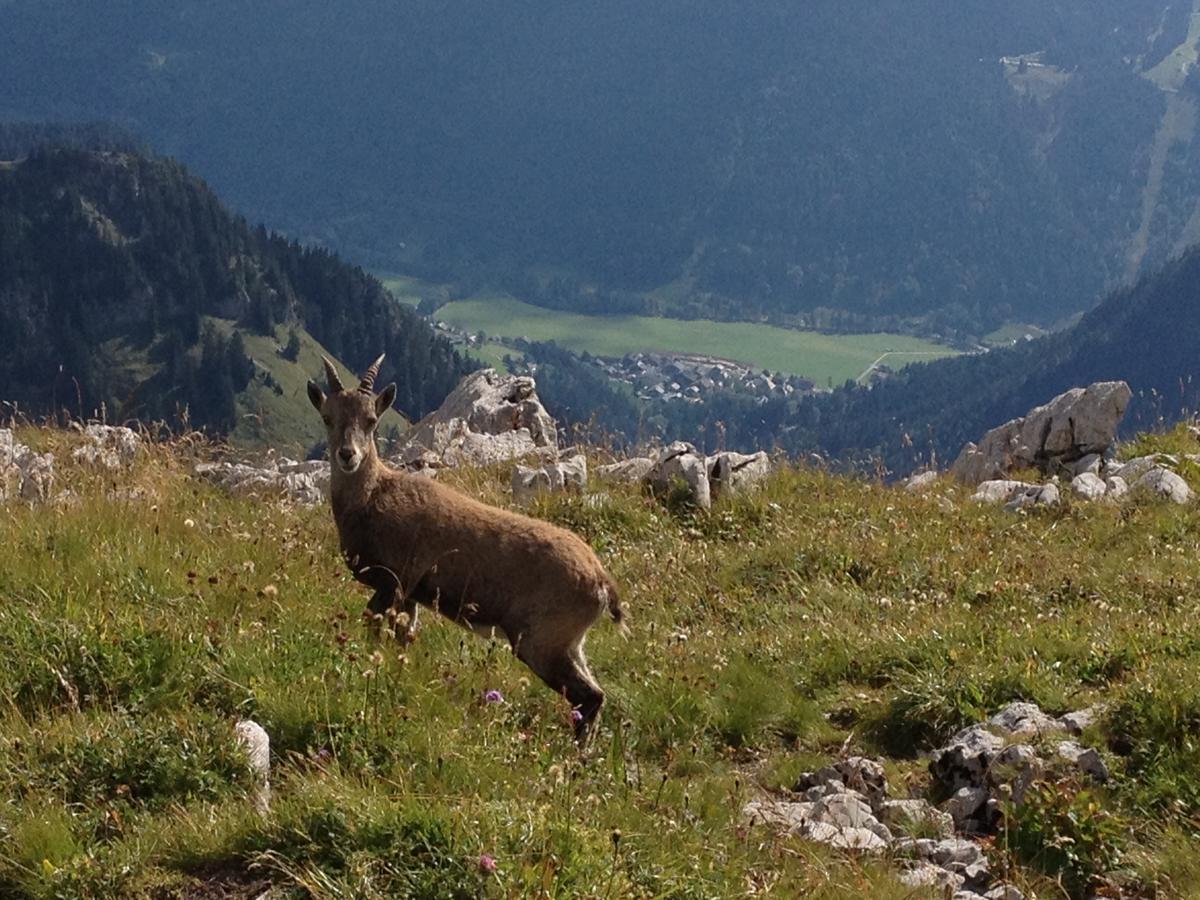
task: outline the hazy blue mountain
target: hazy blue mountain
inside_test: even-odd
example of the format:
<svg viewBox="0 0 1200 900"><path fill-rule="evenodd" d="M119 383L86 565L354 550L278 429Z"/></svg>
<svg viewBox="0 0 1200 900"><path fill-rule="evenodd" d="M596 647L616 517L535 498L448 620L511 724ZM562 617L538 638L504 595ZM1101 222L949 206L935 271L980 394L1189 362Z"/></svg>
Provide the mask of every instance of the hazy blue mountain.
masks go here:
<svg viewBox="0 0 1200 900"><path fill-rule="evenodd" d="M335 5L311 0L129 0L94 5L61 0L11 0L0 6L0 118L114 119L195 168L246 213L375 265L517 287L533 299L573 305L598 283L625 307L683 315L766 316L785 321L841 328L922 317L938 327L976 332L1010 318L1048 322L1081 308L1200 237L1200 168L1195 161L1196 79L1188 77L1191 6L1179 0L878 0L872 3L778 0L612 0L604 3L371 1ZM562 276L550 292L546 273Z"/></svg>

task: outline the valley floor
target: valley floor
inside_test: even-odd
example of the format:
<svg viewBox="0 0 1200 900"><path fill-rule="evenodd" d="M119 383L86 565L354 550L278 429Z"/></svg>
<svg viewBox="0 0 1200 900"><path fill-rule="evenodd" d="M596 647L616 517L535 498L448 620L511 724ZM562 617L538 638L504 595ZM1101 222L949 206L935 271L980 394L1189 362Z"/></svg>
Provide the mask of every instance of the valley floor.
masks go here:
<svg viewBox="0 0 1200 900"><path fill-rule="evenodd" d="M828 334L750 323L671 319L636 316L589 316L541 308L505 296L454 301L440 308L434 318L464 331L542 342L553 341L565 349L611 358L638 352L658 352L700 355L732 360L759 368L803 377L823 386L862 378L883 354L888 364L896 368L914 361L926 361L957 355L954 349L924 339L889 333L855 334Z"/></svg>
<svg viewBox="0 0 1200 900"><path fill-rule="evenodd" d="M1101 896L1184 897L1200 892L1200 567L1200 507L1065 505L1022 515L968 504L966 491L944 482L923 496L805 468L782 470L758 493L722 501L708 514L668 508L630 488L540 501L533 513L576 530L592 543L622 587L632 631L628 640L599 623L588 646L593 668L610 695L597 741L583 757L569 739L569 710L500 646L428 617L413 647L371 638L359 619L366 597L345 573L328 509L285 507L268 498L232 498L188 476L206 448L183 442L146 449L131 470L112 474L60 467L60 499L47 507L6 506L0 528L0 896L15 897L454 897L736 897L909 898L923 895L898 883L892 859L840 852L743 822L745 803L788 791L800 773L852 752L882 759L894 792L921 795L929 786L927 751L961 727L982 720L1011 700L1029 700L1056 714L1101 702L1105 711L1083 738L1100 750L1114 777L1102 788L1063 778L1041 787L1042 802L982 843L991 861L1030 897ZM232 728L242 718L256 719L272 737L272 811L261 817L248 798L253 785ZM449 473L461 490L506 505L507 469ZM69 459L72 436L27 428L20 439Z"/></svg>

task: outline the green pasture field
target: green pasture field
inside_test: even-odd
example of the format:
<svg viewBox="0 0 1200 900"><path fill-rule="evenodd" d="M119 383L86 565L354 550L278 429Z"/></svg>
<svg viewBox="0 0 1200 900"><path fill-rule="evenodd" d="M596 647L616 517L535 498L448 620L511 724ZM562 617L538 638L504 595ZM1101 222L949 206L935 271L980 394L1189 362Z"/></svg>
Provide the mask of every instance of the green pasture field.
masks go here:
<svg viewBox="0 0 1200 900"><path fill-rule="evenodd" d="M650 351L703 355L732 360L758 368L803 376L822 386L859 378L882 356L884 363L894 368L916 361L926 361L956 355L953 349L919 338L885 333L834 335L786 329L762 324L624 316L600 317L574 314L533 306L508 297L498 296L455 301L440 308L435 318L464 330L542 342L553 341L566 349L617 358L631 352Z"/></svg>

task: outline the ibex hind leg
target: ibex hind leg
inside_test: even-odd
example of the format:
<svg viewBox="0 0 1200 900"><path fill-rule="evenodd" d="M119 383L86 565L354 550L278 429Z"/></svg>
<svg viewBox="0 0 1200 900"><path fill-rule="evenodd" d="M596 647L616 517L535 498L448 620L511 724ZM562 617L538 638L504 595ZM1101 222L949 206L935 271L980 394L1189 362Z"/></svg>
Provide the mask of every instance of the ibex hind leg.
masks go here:
<svg viewBox="0 0 1200 900"><path fill-rule="evenodd" d="M575 738L582 748L586 746L590 738L600 709L604 702L604 693L588 671L585 660L577 657L576 650L561 650L548 654L537 653L526 646L517 645L517 656L556 693L566 698L574 711L578 713L574 724Z"/></svg>
<svg viewBox="0 0 1200 900"><path fill-rule="evenodd" d="M582 641L571 649L570 657L578 684L575 692L576 696L572 697L568 688L568 697L574 709L578 710L580 717L575 726L577 741L585 747L594 732L601 709L605 701L605 694L588 667Z"/></svg>

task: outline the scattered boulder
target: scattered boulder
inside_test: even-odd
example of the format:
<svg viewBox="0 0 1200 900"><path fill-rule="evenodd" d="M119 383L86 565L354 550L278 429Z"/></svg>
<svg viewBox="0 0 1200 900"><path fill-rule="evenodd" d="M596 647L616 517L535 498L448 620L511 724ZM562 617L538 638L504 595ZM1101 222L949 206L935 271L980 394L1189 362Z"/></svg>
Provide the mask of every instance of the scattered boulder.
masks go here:
<svg viewBox="0 0 1200 900"><path fill-rule="evenodd" d="M601 481L630 484L637 484L643 482L655 465L655 460L648 457L635 457L618 462L597 467L596 472Z"/></svg>
<svg viewBox="0 0 1200 900"><path fill-rule="evenodd" d="M973 502L993 504L1007 503L1009 499L1019 492L1023 494L1029 491L1038 489L1038 486L1015 480L989 480L979 484L975 493L971 498Z"/></svg>
<svg viewBox="0 0 1200 900"><path fill-rule="evenodd" d="M852 757L847 759L841 760L812 773L804 773L798 780L793 790L800 793L832 784L837 786L837 792L848 789L864 796L874 805L881 803L887 798L887 784L883 768L878 762L862 757Z"/></svg>
<svg viewBox="0 0 1200 900"><path fill-rule="evenodd" d="M991 831L995 823L994 818L998 820L998 810L989 807L994 803L987 790L981 787L968 787L957 790L944 805L944 810L952 819L957 831L967 834L985 834Z"/></svg>
<svg viewBox="0 0 1200 900"><path fill-rule="evenodd" d="M1059 720L1046 714L1035 704L1024 702L1014 702L1005 707L990 718L987 723L991 728L1007 736L1035 736L1061 730L1062 726Z"/></svg>
<svg viewBox="0 0 1200 900"><path fill-rule="evenodd" d="M1110 774L1107 766L1098 752L1091 748L1085 748L1073 741L1065 741L1058 744L1056 751L1059 757L1072 764L1082 773L1089 776L1099 783L1105 783L1109 780Z"/></svg>
<svg viewBox="0 0 1200 900"><path fill-rule="evenodd" d="M500 374L493 369L483 369L466 376L438 409L417 423L402 439L391 459L395 464L406 467L432 468L488 464L531 456L552 460L557 458L557 427L537 397L535 380L531 377Z"/></svg>
<svg viewBox="0 0 1200 900"><path fill-rule="evenodd" d="M1106 488L1107 486L1106 498L1110 500L1118 500L1126 496L1129 491L1128 484L1122 476L1116 475L1106 478Z"/></svg>
<svg viewBox="0 0 1200 900"><path fill-rule="evenodd" d="M994 758L1004 748L1005 740L981 725L975 725L967 728L957 734L948 745L934 752L931 757L930 770L935 782L951 795L964 787L975 787L986 783L988 773Z"/></svg>
<svg viewBox="0 0 1200 900"><path fill-rule="evenodd" d="M743 807L742 818L749 825L759 824L839 848L861 851L889 851L900 863L899 881L914 889L932 888L965 900L1024 900L1020 892L994 880L981 846L963 835L983 833L982 824L994 831L1000 820L1000 803L992 794L992 765L1032 764L1036 756L1028 745L1005 746L1005 740L981 725L962 730L953 745L935 753L935 774L970 781L956 788L945 812L920 799L889 799L885 774L878 762L860 757L839 760L813 772L803 773L792 790L804 800L755 800ZM999 726L1024 734L1033 722L1039 727L1055 721L1030 704L1014 704L993 717ZM942 837L896 837L897 832L935 833ZM962 834L955 835L955 824L961 824Z"/></svg>
<svg viewBox="0 0 1200 900"><path fill-rule="evenodd" d="M1043 777L1051 763L1039 755L1035 745L1023 741L1087 727L1097 714L1096 707L1057 718L1049 715L1032 703L1011 703L984 723L964 729L945 747L932 753L930 769L937 791L949 798L942 808L953 817L957 829L964 834L991 834L1000 822L1000 799L1007 796L1019 806L1035 782ZM1108 778L1108 771L1099 752L1084 748L1071 740L1056 744L1056 756L1101 782Z"/></svg>
<svg viewBox="0 0 1200 900"><path fill-rule="evenodd" d="M1037 485L1019 481L1000 480L982 482L972 497L972 502L992 504L1003 504L1006 510L1012 511L1032 506L1057 506L1060 502L1060 493L1057 485L1053 483Z"/></svg>
<svg viewBox="0 0 1200 900"><path fill-rule="evenodd" d="M1156 468L1165 468L1177 463L1164 454L1154 454L1135 458L1122 462L1116 461L1110 462L1105 471L1106 476L1121 476L1128 484L1132 484L1147 473Z"/></svg>
<svg viewBox="0 0 1200 900"><path fill-rule="evenodd" d="M329 463L324 461L297 462L284 458L260 464L219 462L199 463L194 470L196 475L233 493L265 493L275 495L287 501L303 505L316 505L324 502L329 484Z"/></svg>
<svg viewBox="0 0 1200 900"><path fill-rule="evenodd" d="M562 493L567 492L582 493L587 487L587 462L584 454L577 454L567 459L552 463L536 468L519 465L514 469L511 482L514 498L519 503L529 503L542 493Z"/></svg>
<svg viewBox="0 0 1200 900"><path fill-rule="evenodd" d="M252 720L241 720L234 725L237 739L247 756L254 781L253 797L257 810L264 815L269 812L271 791L269 778L270 766L270 742L268 734L262 726Z"/></svg>
<svg viewBox="0 0 1200 900"><path fill-rule="evenodd" d="M936 471L927 471L911 476L904 484L904 489L911 493L920 493L930 489L936 484L939 476Z"/></svg>
<svg viewBox="0 0 1200 900"><path fill-rule="evenodd" d="M751 801L742 810L743 820L750 824L766 824L782 832L796 835L841 849L881 852L888 847L892 839L890 831L876 818L865 800L855 793L845 792L824 797L815 802Z"/></svg>
<svg viewBox="0 0 1200 900"><path fill-rule="evenodd" d="M1064 731L1077 736L1093 725L1103 710L1102 706L1098 705L1081 710L1065 714L1058 720Z"/></svg>
<svg viewBox="0 0 1200 900"><path fill-rule="evenodd" d="M1092 454L1103 455L1114 445L1119 426L1133 393L1125 382L1104 382L1070 390L1026 414L987 432L977 444L968 442L951 468L952 475L964 483L971 485L1002 478L1011 471L1034 467L1048 475L1056 474Z"/></svg>
<svg viewBox="0 0 1200 900"><path fill-rule="evenodd" d="M16 440L11 429L0 429L0 502L18 499L33 503L39 503L48 500L52 494L55 477L54 458L52 453L38 454Z"/></svg>
<svg viewBox="0 0 1200 900"><path fill-rule="evenodd" d="M689 492L691 502L703 510L711 507L711 490L706 459L698 454L694 446L685 442L674 442L659 454L645 478L652 491L659 495L666 495L676 483L682 483Z"/></svg>
<svg viewBox="0 0 1200 900"><path fill-rule="evenodd" d="M843 793L826 796L812 804L806 834L809 838L834 847L874 851L886 849L892 841L891 831L876 818L869 804L856 792L848 791Z"/></svg>
<svg viewBox="0 0 1200 900"><path fill-rule="evenodd" d="M913 889L928 888L933 888L943 892L956 892L963 887L965 880L964 876L925 860L918 860L913 863L900 874L899 879L905 886Z"/></svg>
<svg viewBox="0 0 1200 900"><path fill-rule="evenodd" d="M1075 476L1071 483L1071 487L1075 494L1087 501L1097 501L1103 499L1108 491L1108 486L1098 474L1088 471Z"/></svg>
<svg viewBox="0 0 1200 900"><path fill-rule="evenodd" d="M72 454L72 459L76 464L112 470L120 469L129 465L135 460L142 443L140 435L126 427L116 427L99 424L88 424L84 430L85 436L89 439L88 443L77 448Z"/></svg>
<svg viewBox="0 0 1200 900"><path fill-rule="evenodd" d="M1088 474L1098 476L1104 468L1104 457L1098 453L1093 453L1085 456L1073 465L1071 469L1072 473L1077 476Z"/></svg>
<svg viewBox="0 0 1200 900"><path fill-rule="evenodd" d="M1032 486L1028 489L1014 493L1005 504L1005 510L1012 511L1035 506L1055 506L1059 505L1061 498L1059 489L1057 484L1052 482L1041 486Z"/></svg>
<svg viewBox="0 0 1200 900"><path fill-rule="evenodd" d="M766 452L760 451L754 454L745 454L730 451L720 453L706 460L706 465L712 498L722 495L737 495L759 484L770 474L772 467L770 459Z"/></svg>
<svg viewBox="0 0 1200 900"><path fill-rule="evenodd" d="M1168 469L1159 466L1149 470L1132 484L1132 491L1142 491L1159 496L1173 503L1182 505L1191 502L1193 493L1184 479Z"/></svg>

